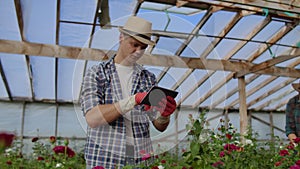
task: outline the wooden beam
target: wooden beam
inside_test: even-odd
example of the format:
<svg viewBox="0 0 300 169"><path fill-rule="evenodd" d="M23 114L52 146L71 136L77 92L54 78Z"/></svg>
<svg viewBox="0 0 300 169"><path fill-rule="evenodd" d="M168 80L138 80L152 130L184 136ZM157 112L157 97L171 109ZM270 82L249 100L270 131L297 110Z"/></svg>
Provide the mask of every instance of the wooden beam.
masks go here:
<svg viewBox="0 0 300 169"><path fill-rule="evenodd" d="M95 60L100 60L107 59L106 52L101 50L94 49L88 48L83 48L75 47L63 46L47 44L35 43L27 42L23 41L3 40L0 39L0 52L7 53L22 54L26 55L43 56L62 58L74 59Z"/></svg>
<svg viewBox="0 0 300 169"><path fill-rule="evenodd" d="M235 4L237 6L242 6L242 7L250 10L253 8L257 8L266 9L270 10L270 13L275 13L280 15L284 15L284 12L289 12L289 14L285 14L285 15L289 15L291 17L299 17L298 14L300 14L300 3L295 1L293 3L287 2L287 0L280 0L276 2L269 1L263 0L265 1L259 0L251 0L246 1L236 0L222 0L222 2L226 2ZM286 2L281 2L284 1Z"/></svg>
<svg viewBox="0 0 300 169"><path fill-rule="evenodd" d="M235 78L237 78L243 76L247 74L253 73L258 71L261 70L265 69L280 63L286 61L300 56L300 49L297 49L297 53L292 55L281 55L273 59L268 60L259 64L255 65L248 70L243 70L235 74Z"/></svg>
<svg viewBox="0 0 300 169"><path fill-rule="evenodd" d="M239 97L239 106L240 124L241 141L243 144L245 140L244 137L246 133L247 135L248 119L247 113L246 96L246 90L245 86L246 86L245 82L245 78L244 76L239 78L238 79Z"/></svg>
<svg viewBox="0 0 300 169"><path fill-rule="evenodd" d="M106 60L116 52L113 51L107 51L96 49L88 48L84 48L64 46L55 45L24 42L8 40L0 40L0 52L7 53L21 54L39 56L44 56L60 58L64 58L86 60ZM244 69L249 69L255 65L255 64L244 62L240 62L225 60L207 59L201 58L194 58L182 57L166 55L155 55L145 54L139 61L140 64L155 66L168 67L178 67L182 68L203 69L217 71L225 71L238 72ZM300 78L300 69L278 67L272 66L269 69L261 70L254 73L259 74L266 74L276 76L284 76L289 77Z"/></svg>
<svg viewBox="0 0 300 169"><path fill-rule="evenodd" d="M255 12L258 15L271 15L279 18L286 19L299 19L300 10L298 2L291 4L286 4L262 1L260 0L255 0L252 2L248 1L232 0L216 0L212 1L202 0L180 0L188 2L183 6L187 7L204 9L208 6L214 6L223 7L223 10L231 11L235 11L235 12L243 10L251 12ZM146 1L161 3L166 3L170 4L175 5L171 0L171 2L167 2L164 0L148 0ZM267 14L266 10L268 10Z"/></svg>

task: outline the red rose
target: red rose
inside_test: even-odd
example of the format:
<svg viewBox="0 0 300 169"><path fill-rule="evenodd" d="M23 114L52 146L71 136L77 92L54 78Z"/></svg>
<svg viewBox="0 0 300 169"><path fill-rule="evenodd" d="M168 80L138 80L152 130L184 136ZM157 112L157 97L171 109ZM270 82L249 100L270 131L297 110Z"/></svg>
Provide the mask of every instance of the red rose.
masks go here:
<svg viewBox="0 0 300 169"><path fill-rule="evenodd" d="M142 158L143 162L144 161L150 158L152 156L148 153L146 154L144 154Z"/></svg>
<svg viewBox="0 0 300 169"><path fill-rule="evenodd" d="M215 167L223 166L225 164L221 161L219 161L214 163L213 162L212 166Z"/></svg>
<svg viewBox="0 0 300 169"><path fill-rule="evenodd" d="M9 160L7 161L6 162L7 165L12 165L12 161Z"/></svg>
<svg viewBox="0 0 300 169"><path fill-rule="evenodd" d="M294 143L299 143L300 141L300 137L298 137L292 140L294 140Z"/></svg>
<svg viewBox="0 0 300 169"><path fill-rule="evenodd" d="M38 137L34 137L33 139L32 137L32 142L34 142L38 141L39 138Z"/></svg>
<svg viewBox="0 0 300 169"><path fill-rule="evenodd" d="M93 169L106 169L104 167L100 166L97 166L93 167Z"/></svg>
<svg viewBox="0 0 300 169"><path fill-rule="evenodd" d="M67 157L71 157L75 156L75 152L70 148L66 146L57 146L53 148L53 151L57 154L61 154L59 153L66 154L69 156Z"/></svg>
<svg viewBox="0 0 300 169"><path fill-rule="evenodd" d="M49 140L51 144L53 144L57 141L56 140L55 136L50 136Z"/></svg>
<svg viewBox="0 0 300 169"><path fill-rule="evenodd" d="M232 136L233 135L227 134L226 133L226 137L230 140L231 140Z"/></svg>
<svg viewBox="0 0 300 169"><path fill-rule="evenodd" d="M275 163L275 166L280 166L281 164L281 162L279 161Z"/></svg>
<svg viewBox="0 0 300 169"><path fill-rule="evenodd" d="M280 156L284 156L289 155L289 154L288 150L282 150L279 152Z"/></svg>
<svg viewBox="0 0 300 169"><path fill-rule="evenodd" d="M39 161L45 160L44 159L44 158L39 156L37 159Z"/></svg>
<svg viewBox="0 0 300 169"><path fill-rule="evenodd" d="M222 150L219 154L219 157L224 157L225 156L225 152L223 151Z"/></svg>
<svg viewBox="0 0 300 169"><path fill-rule="evenodd" d="M16 136L13 134L11 134L3 132L4 133L0 133L0 150L3 149L4 149L11 146L14 138Z"/></svg>

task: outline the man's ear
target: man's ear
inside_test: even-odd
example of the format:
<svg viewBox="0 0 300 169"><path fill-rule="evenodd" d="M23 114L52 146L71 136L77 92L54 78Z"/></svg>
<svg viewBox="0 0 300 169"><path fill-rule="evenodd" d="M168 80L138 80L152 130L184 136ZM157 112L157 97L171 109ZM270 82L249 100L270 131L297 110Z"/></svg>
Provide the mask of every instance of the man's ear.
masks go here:
<svg viewBox="0 0 300 169"><path fill-rule="evenodd" d="M120 33L119 37L119 41L120 43L123 39L124 40L125 37L123 33Z"/></svg>

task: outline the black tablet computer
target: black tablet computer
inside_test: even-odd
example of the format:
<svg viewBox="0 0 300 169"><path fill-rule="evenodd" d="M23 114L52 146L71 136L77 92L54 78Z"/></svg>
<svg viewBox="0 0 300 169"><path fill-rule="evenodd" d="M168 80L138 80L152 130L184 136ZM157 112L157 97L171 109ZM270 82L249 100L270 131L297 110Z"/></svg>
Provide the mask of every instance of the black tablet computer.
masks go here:
<svg viewBox="0 0 300 169"><path fill-rule="evenodd" d="M148 92L148 93L143 99L141 102L142 104L146 104L152 106L157 106L159 102L160 102L162 98L167 98L165 97L170 96L174 98L178 95L178 92L173 90L172 90L157 86L153 86Z"/></svg>

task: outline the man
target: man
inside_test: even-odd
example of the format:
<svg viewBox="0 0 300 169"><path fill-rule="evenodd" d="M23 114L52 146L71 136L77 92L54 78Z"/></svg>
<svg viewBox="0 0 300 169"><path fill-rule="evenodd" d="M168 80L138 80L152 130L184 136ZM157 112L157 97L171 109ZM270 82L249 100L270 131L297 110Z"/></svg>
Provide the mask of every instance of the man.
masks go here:
<svg viewBox="0 0 300 169"><path fill-rule="evenodd" d="M298 95L295 96L289 100L286 106L286 127L285 125L286 134L288 138L291 142L294 142L294 139L300 136L300 92L300 83L293 83L292 86L297 92L298 90Z"/></svg>
<svg viewBox="0 0 300 169"><path fill-rule="evenodd" d="M81 98L81 105L88 125L87 134L87 141L85 149L85 157L88 169L97 166L101 166L107 169L121 168L126 164L135 165L141 162L141 156L140 151L149 153L153 151L150 137L149 124L150 120L158 131L163 131L168 127L170 116L176 109L176 103L173 97L169 97L163 98L158 106L153 107L141 104L142 99L145 97L147 91L154 85L156 85L156 79L154 75L135 62L143 55L148 45L156 44L151 40L152 24L144 19L134 16L130 16L123 28L120 28L119 45L116 55L107 61L92 67L87 73L83 80Z"/></svg>

